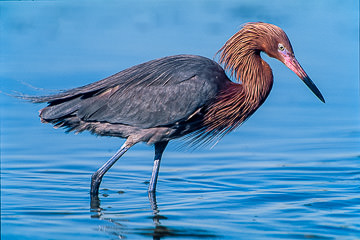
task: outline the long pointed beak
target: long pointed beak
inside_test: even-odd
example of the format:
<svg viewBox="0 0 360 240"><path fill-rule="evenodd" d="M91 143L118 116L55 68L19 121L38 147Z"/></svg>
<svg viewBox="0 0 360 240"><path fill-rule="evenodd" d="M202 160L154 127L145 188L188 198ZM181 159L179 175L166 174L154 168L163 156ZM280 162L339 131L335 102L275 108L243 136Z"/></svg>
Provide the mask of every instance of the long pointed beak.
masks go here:
<svg viewBox="0 0 360 240"><path fill-rule="evenodd" d="M286 55L285 57L284 55L284 64L298 76L319 99L324 103L325 103L325 99L324 98L319 90L310 78L303 69L295 57L290 55Z"/></svg>

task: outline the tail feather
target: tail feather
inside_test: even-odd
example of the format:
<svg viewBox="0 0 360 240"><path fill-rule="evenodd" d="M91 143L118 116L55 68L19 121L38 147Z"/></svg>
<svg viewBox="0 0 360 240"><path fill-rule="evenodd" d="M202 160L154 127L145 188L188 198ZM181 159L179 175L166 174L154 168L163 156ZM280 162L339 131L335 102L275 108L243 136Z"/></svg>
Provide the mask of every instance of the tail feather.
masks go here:
<svg viewBox="0 0 360 240"><path fill-rule="evenodd" d="M21 94L11 95L9 94L10 96L25 100L29 101L33 103L53 103L54 101L58 101L62 100L63 101L68 99L72 96L70 96L64 92L65 93L60 93L52 95L44 96L32 96Z"/></svg>
<svg viewBox="0 0 360 240"><path fill-rule="evenodd" d="M41 119L50 122L57 119L61 119L65 117L69 116L77 111L80 107L81 98L77 97L68 101L65 101L61 103L54 105L50 105L40 110L40 115Z"/></svg>

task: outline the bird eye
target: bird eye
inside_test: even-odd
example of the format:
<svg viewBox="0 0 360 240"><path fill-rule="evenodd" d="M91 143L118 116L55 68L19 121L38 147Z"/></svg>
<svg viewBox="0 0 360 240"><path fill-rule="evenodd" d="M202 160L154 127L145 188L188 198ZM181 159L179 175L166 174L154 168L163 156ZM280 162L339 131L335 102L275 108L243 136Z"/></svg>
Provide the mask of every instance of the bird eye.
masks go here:
<svg viewBox="0 0 360 240"><path fill-rule="evenodd" d="M278 44L278 48L280 51L284 51L285 49L285 47L280 43Z"/></svg>

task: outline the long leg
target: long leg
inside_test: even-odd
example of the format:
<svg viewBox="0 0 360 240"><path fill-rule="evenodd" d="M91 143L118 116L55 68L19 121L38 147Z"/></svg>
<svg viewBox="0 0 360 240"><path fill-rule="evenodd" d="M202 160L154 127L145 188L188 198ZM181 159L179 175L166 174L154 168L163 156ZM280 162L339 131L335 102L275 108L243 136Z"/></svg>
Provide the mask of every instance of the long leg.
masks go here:
<svg viewBox="0 0 360 240"><path fill-rule="evenodd" d="M114 164L133 144L128 140L126 140L126 141L116 153L101 167L92 175L91 182L91 188L90 192L91 196L97 196L99 191L99 187L101 183L102 179L105 174Z"/></svg>
<svg viewBox="0 0 360 240"><path fill-rule="evenodd" d="M161 142L155 143L155 153L153 169L152 174L149 185L148 192L155 192L156 188L156 184L157 182L160 165L161 158L164 151L168 143L168 141L163 141L165 142Z"/></svg>

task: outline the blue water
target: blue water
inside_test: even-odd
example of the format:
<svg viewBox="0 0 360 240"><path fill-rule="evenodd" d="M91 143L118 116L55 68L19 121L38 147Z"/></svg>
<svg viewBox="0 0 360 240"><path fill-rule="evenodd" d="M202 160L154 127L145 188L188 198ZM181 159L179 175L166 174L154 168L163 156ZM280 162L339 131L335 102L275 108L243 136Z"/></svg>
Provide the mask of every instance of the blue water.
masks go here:
<svg viewBox="0 0 360 240"><path fill-rule="evenodd" d="M1 239L334 239L360 239L360 139L359 82L359 4L357 0L341 1L182 1L93 1L0 1L1 111ZM180 148L181 140L171 142L164 155L160 171L157 194L157 209L153 209L147 195L147 185L152 169L153 148L144 144L135 145L105 176L100 189L100 201L90 207L89 187L91 174L107 160L123 143L122 139L94 136L88 133L69 134L40 123L37 114L42 105L35 105L3 94L17 92L33 95L42 95L94 82L133 65L162 56L184 53L197 54L212 58L225 41L238 30L241 24L250 21L263 21L279 25L287 32L299 61L324 95L327 104L322 104L295 75L279 62L264 55L274 71L274 87L267 101L244 125L224 138L215 147L192 150Z"/></svg>

